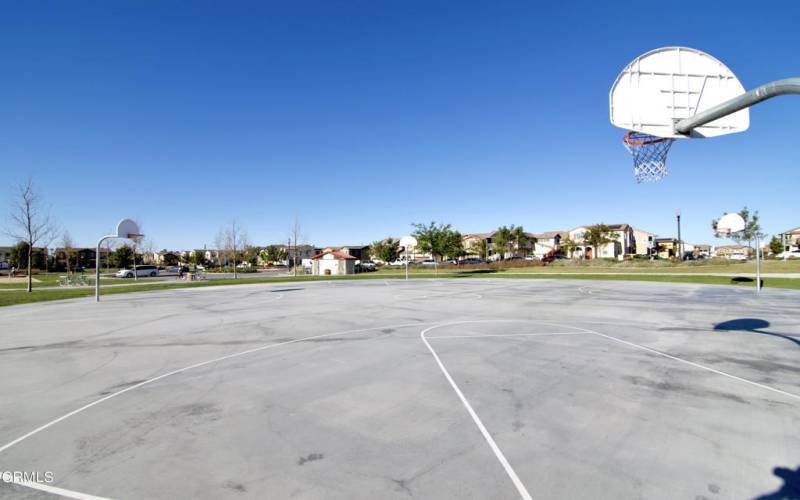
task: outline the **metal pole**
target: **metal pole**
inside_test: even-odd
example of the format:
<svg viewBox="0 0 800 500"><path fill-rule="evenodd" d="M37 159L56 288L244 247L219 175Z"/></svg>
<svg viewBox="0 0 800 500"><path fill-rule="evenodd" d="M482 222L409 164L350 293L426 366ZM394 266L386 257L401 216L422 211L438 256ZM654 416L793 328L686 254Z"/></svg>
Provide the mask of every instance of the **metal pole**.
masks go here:
<svg viewBox="0 0 800 500"><path fill-rule="evenodd" d="M136 268L136 246L135 241L132 246L133 268L134 281L138 281L138 274Z"/></svg>
<svg viewBox="0 0 800 500"><path fill-rule="evenodd" d="M98 241L96 251L96 262L95 277L96 281L95 286L95 294L96 302L99 302L100 298L100 266L101 248L102 242L107 239L116 237L116 235L108 235L101 237Z"/></svg>
<svg viewBox="0 0 800 500"><path fill-rule="evenodd" d="M758 235L755 236L756 242L756 268L757 280L756 287L757 295L760 291L761 287L761 282L760 259L760 240Z"/></svg>
<svg viewBox="0 0 800 500"><path fill-rule="evenodd" d="M773 81L708 109L693 116L682 120L676 123L675 128L676 132L682 134L690 134L691 130L738 111L776 96L791 94L800 94L800 76L791 78Z"/></svg>
<svg viewBox="0 0 800 500"><path fill-rule="evenodd" d="M683 259L683 255L681 235L681 214L680 210L676 210L677 223L678 245L678 259L680 263Z"/></svg>
<svg viewBox="0 0 800 500"><path fill-rule="evenodd" d="M407 282L409 278L409 262L408 247L404 247L405 261L405 278Z"/></svg>

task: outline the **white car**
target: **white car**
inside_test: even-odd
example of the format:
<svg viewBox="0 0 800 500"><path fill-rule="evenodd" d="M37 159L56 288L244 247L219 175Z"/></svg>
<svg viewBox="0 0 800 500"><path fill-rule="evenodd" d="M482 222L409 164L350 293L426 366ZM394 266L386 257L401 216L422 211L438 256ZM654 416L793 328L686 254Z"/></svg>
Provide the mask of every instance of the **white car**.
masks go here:
<svg viewBox="0 0 800 500"><path fill-rule="evenodd" d="M436 265L436 261L432 259L426 259L421 262L421 265L426 266L432 266Z"/></svg>
<svg viewBox="0 0 800 500"><path fill-rule="evenodd" d="M149 265L136 266L136 277L155 277L159 275L159 271L157 266ZM120 269L115 275L115 277L120 278L134 278L134 269Z"/></svg>
<svg viewBox="0 0 800 500"><path fill-rule="evenodd" d="M739 261L744 261L748 260L747 256L745 254L741 253L734 253L729 255L728 259L730 260Z"/></svg>
<svg viewBox="0 0 800 500"><path fill-rule="evenodd" d="M789 250L782 252L775 257L779 258L800 258L800 250Z"/></svg>
<svg viewBox="0 0 800 500"><path fill-rule="evenodd" d="M405 266L407 262L410 264L414 262L412 261L408 261L404 259L401 258L389 263L389 266Z"/></svg>

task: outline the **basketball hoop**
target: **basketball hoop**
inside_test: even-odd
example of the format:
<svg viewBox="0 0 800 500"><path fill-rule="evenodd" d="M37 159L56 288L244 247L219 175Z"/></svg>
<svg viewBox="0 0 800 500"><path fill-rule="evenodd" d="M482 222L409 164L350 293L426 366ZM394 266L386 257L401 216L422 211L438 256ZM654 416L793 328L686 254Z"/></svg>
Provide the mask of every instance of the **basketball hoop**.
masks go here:
<svg viewBox="0 0 800 500"><path fill-rule="evenodd" d="M637 183L658 181L668 174L666 163L666 158L674 139L659 137L635 131L630 131L624 135L623 139L624 145L631 154L634 162L634 173Z"/></svg>

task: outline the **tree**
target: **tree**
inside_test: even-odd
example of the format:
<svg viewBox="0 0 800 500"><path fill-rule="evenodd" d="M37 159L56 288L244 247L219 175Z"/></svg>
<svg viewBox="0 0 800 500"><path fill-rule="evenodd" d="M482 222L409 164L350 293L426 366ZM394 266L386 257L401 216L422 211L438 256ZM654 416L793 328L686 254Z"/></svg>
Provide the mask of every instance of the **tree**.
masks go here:
<svg viewBox="0 0 800 500"><path fill-rule="evenodd" d="M606 244L611 243L617 240L616 235L607 225L601 223L590 227L584 234L584 241L592 247L594 251L594 257L598 259L599 253L599 249Z"/></svg>
<svg viewBox="0 0 800 500"><path fill-rule="evenodd" d="M751 213L746 205L738 213L745 222L745 228L743 231L724 236L740 244L746 242L749 247L753 248L752 242L757 239L762 240L767 236L762 231L759 220L759 214L757 210ZM716 232L719 219L714 219L711 224L714 231Z"/></svg>
<svg viewBox="0 0 800 500"><path fill-rule="evenodd" d="M130 265L133 260L133 251L131 247L127 245L122 245L114 251L111 257L112 264L117 267L122 269L126 268Z"/></svg>
<svg viewBox="0 0 800 500"><path fill-rule="evenodd" d="M295 216L294 221L292 227L290 231L290 240L293 244L292 245L292 258L291 262L293 270L295 277L297 274L297 264L298 240L303 238L301 234L302 229L298 216Z"/></svg>
<svg viewBox="0 0 800 500"><path fill-rule="evenodd" d="M38 245L49 245L57 233L57 226L51 219L40 197L34 188L32 181L28 179L27 183L18 186L14 203L12 201L11 226L5 233L14 240L24 242L28 245L25 259L27 271L27 292L32 292L32 266L34 248Z"/></svg>
<svg viewBox="0 0 800 500"><path fill-rule="evenodd" d="M571 258L573 253L578 247L577 243L573 240L569 238L566 238L560 241L560 249L566 252L567 256Z"/></svg>
<svg viewBox="0 0 800 500"><path fill-rule="evenodd" d="M256 266L258 262L258 258L261 253L262 249L260 247L256 246L247 245L244 249L241 256L242 260L247 262L253 266Z"/></svg>
<svg viewBox="0 0 800 500"><path fill-rule="evenodd" d="M492 237L495 252L499 255L499 260L504 260L506 253L510 252L513 245L513 241L512 230L505 226L502 226L497 229Z"/></svg>
<svg viewBox="0 0 800 500"><path fill-rule="evenodd" d="M399 241L390 237L383 240L374 242L370 247L369 254L375 258L387 263L395 261L398 257L399 251Z"/></svg>
<svg viewBox="0 0 800 500"><path fill-rule="evenodd" d="M205 265L205 250L194 250L191 254L191 262L195 267Z"/></svg>
<svg viewBox="0 0 800 500"><path fill-rule="evenodd" d="M18 269L22 267L26 262L29 246L25 241L20 241L11 248L9 261L9 265Z"/></svg>
<svg viewBox="0 0 800 500"><path fill-rule="evenodd" d="M527 254L527 247L528 243L536 244L536 238L528 235L524 230L522 226L515 227L512 224L511 229L511 235L514 242L516 246L516 250L524 256L528 255Z"/></svg>
<svg viewBox="0 0 800 500"><path fill-rule="evenodd" d="M179 256L174 253L164 249L159 253L161 258L161 261L164 265L169 266L177 265L179 262Z"/></svg>
<svg viewBox="0 0 800 500"><path fill-rule="evenodd" d="M769 243L769 249L774 255L778 255L784 251L784 246L782 240L777 236L773 236Z"/></svg>
<svg viewBox="0 0 800 500"><path fill-rule="evenodd" d="M234 279L238 278L236 265L237 257L237 251L245 248L248 244L248 239L245 232L238 223L234 220L227 226L220 229L215 240L222 257L223 254L226 259L226 264L233 260L233 267Z"/></svg>
<svg viewBox="0 0 800 500"><path fill-rule="evenodd" d="M451 259L457 259L466 255L466 251L463 245L463 239L461 233L457 231L451 231L446 235L444 247L444 255Z"/></svg>
<svg viewBox="0 0 800 500"><path fill-rule="evenodd" d="M430 253L434 260L440 260L445 256L452 256L463 252L463 247L460 233L452 229L450 224L438 224L434 221L427 225L420 223L413 223L412 225L415 229L413 235L417 240L418 244L417 247L422 252Z"/></svg>
<svg viewBox="0 0 800 500"><path fill-rule="evenodd" d="M286 249L282 247L275 245L268 245L262 252L262 258L266 261L268 265L273 264L277 262L281 262L287 259L288 253Z"/></svg>
<svg viewBox="0 0 800 500"><path fill-rule="evenodd" d="M476 250L479 257L484 260L488 259L489 254L491 250L490 243L489 245L488 239L481 238L472 250Z"/></svg>
<svg viewBox="0 0 800 500"><path fill-rule="evenodd" d="M72 273L73 264L77 265L77 253L74 247L74 242L69 232L67 231L63 231L61 243L64 254L66 269L68 275Z"/></svg>

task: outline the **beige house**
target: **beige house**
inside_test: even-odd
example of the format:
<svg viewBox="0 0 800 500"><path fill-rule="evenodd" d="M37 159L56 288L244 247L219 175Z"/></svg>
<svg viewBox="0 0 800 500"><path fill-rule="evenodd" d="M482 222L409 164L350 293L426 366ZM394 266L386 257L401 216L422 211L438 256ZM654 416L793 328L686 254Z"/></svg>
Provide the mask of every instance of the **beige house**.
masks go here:
<svg viewBox="0 0 800 500"><path fill-rule="evenodd" d="M558 252L561 247L561 243L562 239L569 238L569 231L547 231L542 233L535 233L530 235L535 239L535 243L533 247L533 255L540 258L552 252Z"/></svg>
<svg viewBox="0 0 800 500"><path fill-rule="evenodd" d="M746 245L726 245L716 247L716 256L729 259L734 258L737 256L743 256L747 258L753 257L754 253L753 249Z"/></svg>
<svg viewBox="0 0 800 500"><path fill-rule="evenodd" d="M584 258L588 259L597 258L613 258L621 260L627 255L633 255L636 249L633 228L628 224L607 224L613 233L613 242L604 245L597 249L595 249L585 241L585 236L586 232L595 225L579 226L569 232L569 238L576 243L577 247L573 255L574 258Z"/></svg>
<svg viewBox="0 0 800 500"><path fill-rule="evenodd" d="M796 228L785 231L779 235L784 246L784 250L800 250L800 227L796 227Z"/></svg>
<svg viewBox="0 0 800 500"><path fill-rule="evenodd" d="M355 274L355 266L356 258L346 253L326 249L321 253L311 257L312 265L312 275L338 275Z"/></svg>
<svg viewBox="0 0 800 500"><path fill-rule="evenodd" d="M633 232L635 251L634 253L638 255L649 255L649 250L653 245L657 234L636 228L632 228Z"/></svg>
<svg viewBox="0 0 800 500"><path fill-rule="evenodd" d="M494 248L494 238L496 231L484 233L470 233L462 236L462 243L468 256L476 257L479 256L479 247L482 241L486 241L489 247L488 256L488 260L497 260L501 257ZM529 240L520 248L515 244L512 252L506 252L504 258L512 257L515 254L523 256L530 255L534 252L535 242L534 238L537 236L532 233L525 233Z"/></svg>

